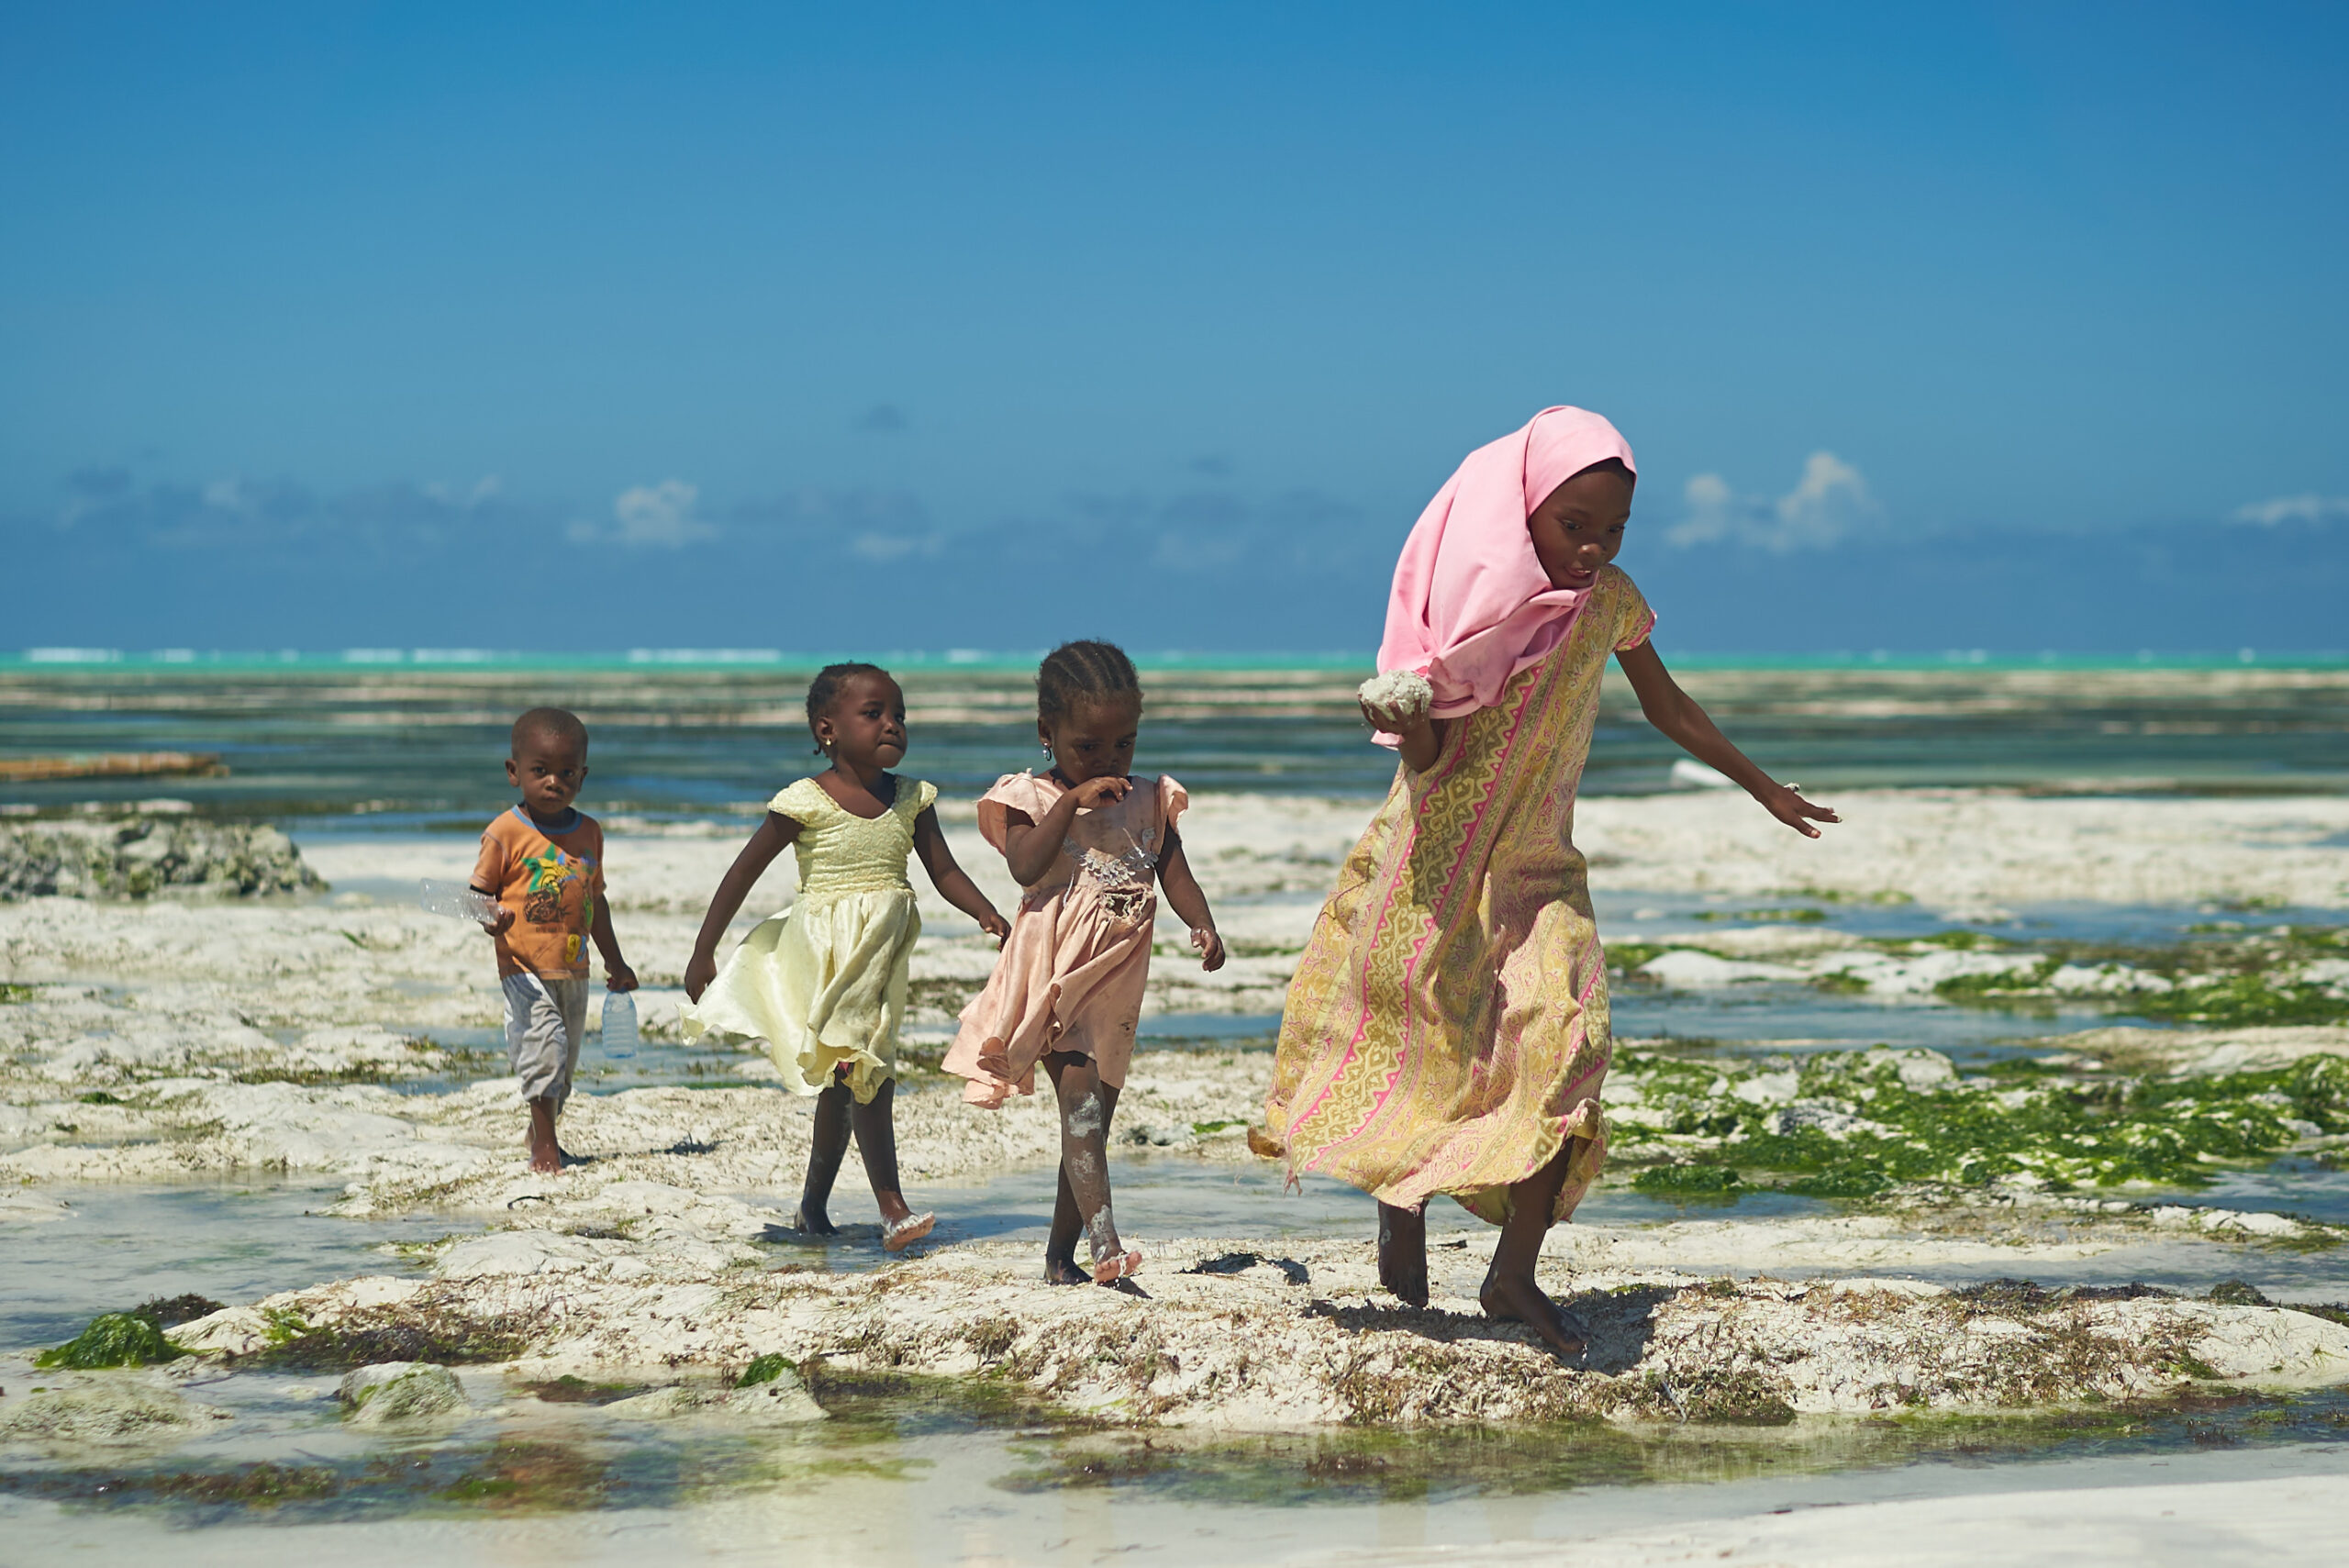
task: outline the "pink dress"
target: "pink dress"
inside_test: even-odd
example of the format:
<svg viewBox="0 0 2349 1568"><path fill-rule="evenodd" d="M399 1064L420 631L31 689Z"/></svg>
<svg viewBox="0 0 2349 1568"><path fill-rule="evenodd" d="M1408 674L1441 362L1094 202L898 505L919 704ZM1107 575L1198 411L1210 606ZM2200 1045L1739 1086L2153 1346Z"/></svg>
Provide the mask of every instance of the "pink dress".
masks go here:
<svg viewBox="0 0 2349 1568"><path fill-rule="evenodd" d="M964 1099L995 1109L1013 1093L1033 1094L1036 1062L1050 1051L1091 1055L1103 1083L1122 1087L1131 1056L1148 972L1156 907L1156 870L1166 837L1187 805L1187 794L1173 777L1133 777L1134 788L1116 805L1078 811L1052 868L1025 893L990 982L962 1013L960 1031L942 1065L965 1079ZM978 828L990 845L1004 850L1011 811L1040 822L1066 791L1053 777L1021 773L1002 777L977 803Z"/></svg>

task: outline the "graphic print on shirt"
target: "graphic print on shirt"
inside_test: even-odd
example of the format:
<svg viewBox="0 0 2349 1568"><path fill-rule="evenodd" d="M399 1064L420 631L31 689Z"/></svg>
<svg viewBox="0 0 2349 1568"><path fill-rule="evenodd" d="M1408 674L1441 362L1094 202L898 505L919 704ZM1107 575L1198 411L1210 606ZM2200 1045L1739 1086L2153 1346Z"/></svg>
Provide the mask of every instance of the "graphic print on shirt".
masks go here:
<svg viewBox="0 0 2349 1568"><path fill-rule="evenodd" d="M565 887L584 873L584 862L566 857L559 848L549 842L542 854L525 858L519 863L529 877L525 889L524 920L536 925L559 925L562 923L562 905ZM583 907L583 917L592 923L592 907Z"/></svg>

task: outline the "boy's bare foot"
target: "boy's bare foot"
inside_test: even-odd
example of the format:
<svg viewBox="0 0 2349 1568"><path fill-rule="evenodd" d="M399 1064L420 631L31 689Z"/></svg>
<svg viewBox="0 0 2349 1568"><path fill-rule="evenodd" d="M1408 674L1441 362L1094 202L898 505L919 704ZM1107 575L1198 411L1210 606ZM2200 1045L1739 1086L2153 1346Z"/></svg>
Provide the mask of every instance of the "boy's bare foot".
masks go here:
<svg viewBox="0 0 2349 1568"><path fill-rule="evenodd" d="M1525 1322L1563 1358L1579 1360L1587 1350L1588 1329L1578 1318L1556 1305L1530 1277L1490 1273L1480 1289L1480 1304L1487 1316L1497 1320L1512 1320Z"/></svg>
<svg viewBox="0 0 2349 1568"><path fill-rule="evenodd" d="M830 1222L825 1211L820 1208L812 1209L805 1202L795 1211L788 1229L808 1234L828 1236L839 1234L838 1228Z"/></svg>
<svg viewBox="0 0 2349 1568"><path fill-rule="evenodd" d="M1130 1276L1139 1271L1142 1262L1141 1254L1138 1251L1127 1250L1100 1259L1094 1263L1091 1277L1096 1284L1108 1284Z"/></svg>
<svg viewBox="0 0 2349 1568"><path fill-rule="evenodd" d="M1055 1285L1081 1285L1094 1283L1092 1274L1075 1264L1073 1259L1047 1257L1043 1276L1046 1284Z"/></svg>
<svg viewBox="0 0 2349 1568"><path fill-rule="evenodd" d="M557 1140L555 1126L555 1106L550 1098L536 1098L529 1102L529 1146L530 1158L529 1170L539 1173L557 1173L567 1160Z"/></svg>
<svg viewBox="0 0 2349 1568"><path fill-rule="evenodd" d="M1429 1299L1426 1246L1425 1216L1422 1209L1398 1207L1382 1202L1378 1204L1379 1227L1378 1248L1379 1277L1384 1287L1412 1307L1424 1308Z"/></svg>
<svg viewBox="0 0 2349 1568"><path fill-rule="evenodd" d="M885 1222L883 1227L882 1244L885 1251L897 1251L930 1234L937 1221L933 1213L908 1214L899 1219Z"/></svg>

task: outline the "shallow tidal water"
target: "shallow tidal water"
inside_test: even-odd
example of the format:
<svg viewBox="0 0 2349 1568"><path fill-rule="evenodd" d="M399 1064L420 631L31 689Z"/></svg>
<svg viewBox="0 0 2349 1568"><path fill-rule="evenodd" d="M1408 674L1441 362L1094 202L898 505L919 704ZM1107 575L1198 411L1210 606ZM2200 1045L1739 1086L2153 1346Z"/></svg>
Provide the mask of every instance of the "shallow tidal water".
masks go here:
<svg viewBox="0 0 2349 1568"><path fill-rule="evenodd" d="M183 1562L291 1561L328 1552L343 1562L637 1559L898 1563L1263 1562L1368 1549L1410 1551L1879 1499L2329 1473L2349 1456L2349 1399L2337 1393L2284 1398L2244 1396L2022 1419L1813 1421L1764 1429L1566 1426L1532 1429L1220 1438L1054 1429L950 1390L886 1376L814 1381L832 1418L811 1428L762 1437L600 1419L596 1406L521 1400L429 1436L365 1443L338 1427L317 1380L258 1374L217 1380L190 1392L238 1412L229 1432L155 1460L0 1466L0 1516L12 1561L117 1561L161 1549ZM477 1405L496 1400L494 1379L469 1377Z"/></svg>

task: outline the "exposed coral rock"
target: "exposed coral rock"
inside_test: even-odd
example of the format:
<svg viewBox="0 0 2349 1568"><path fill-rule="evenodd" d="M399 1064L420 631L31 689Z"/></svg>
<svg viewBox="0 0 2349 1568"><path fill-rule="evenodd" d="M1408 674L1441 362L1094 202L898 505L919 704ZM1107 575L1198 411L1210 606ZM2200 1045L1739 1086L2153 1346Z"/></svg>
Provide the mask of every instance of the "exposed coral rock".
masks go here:
<svg viewBox="0 0 2349 1568"><path fill-rule="evenodd" d="M351 1372L339 1383L337 1393L348 1410L347 1418L355 1425L376 1426L443 1417L468 1407L464 1393L453 1373L445 1367L421 1362L393 1362L366 1366Z"/></svg>
<svg viewBox="0 0 2349 1568"><path fill-rule="evenodd" d="M656 1365L721 1372L774 1351L874 1370L1007 1378L1068 1413L1108 1421L1275 1430L1330 1424L1457 1423L1572 1418L1775 1423L1805 1412L2006 1407L2160 1395L2199 1379L2287 1387L2349 1379L2349 1327L2286 1308L2183 1300L2156 1292L2001 1286L1956 1293L1911 1281L1735 1282L1663 1273L1553 1278L1596 1332L1587 1366L1564 1364L1520 1327L1483 1318L1472 1298L1481 1260L1439 1253L1431 1307L1411 1309L1374 1290L1372 1249L1361 1242L1311 1242L1270 1258L1225 1240L1163 1243L1152 1255L1148 1296L1038 1284L1027 1248L965 1246L867 1275L695 1271L648 1247L561 1274L504 1273L431 1282L358 1281L273 1297L262 1306L329 1329L345 1314L484 1317L530 1340L529 1375ZM610 1407L629 1414L679 1415L718 1398L686 1389L657 1392Z"/></svg>
<svg viewBox="0 0 2349 1568"><path fill-rule="evenodd" d="M139 817L123 819L36 822L0 828L0 899L56 895L86 898L142 898L166 890L239 896L321 890L326 884L306 865L290 840L273 827L213 823L195 819Z"/></svg>
<svg viewBox="0 0 2349 1568"><path fill-rule="evenodd" d="M50 1447L82 1444L119 1445L177 1440L215 1421L228 1419L229 1411L188 1400L174 1390L156 1387L121 1373L84 1375L44 1373L42 1389L0 1399L0 1445Z"/></svg>
<svg viewBox="0 0 2349 1568"><path fill-rule="evenodd" d="M714 1417L751 1426L786 1426L823 1420L826 1416L795 1372L786 1370L773 1379L746 1387L726 1388L711 1385L672 1385L616 1402L605 1407L607 1415L633 1419L662 1419L694 1416Z"/></svg>

